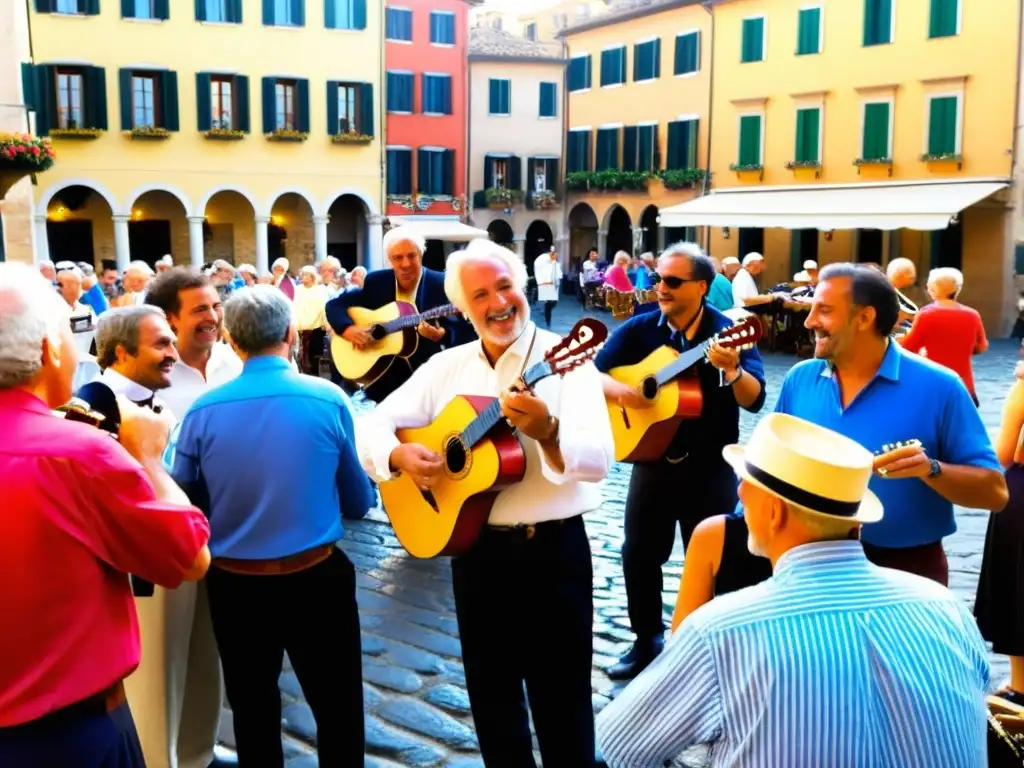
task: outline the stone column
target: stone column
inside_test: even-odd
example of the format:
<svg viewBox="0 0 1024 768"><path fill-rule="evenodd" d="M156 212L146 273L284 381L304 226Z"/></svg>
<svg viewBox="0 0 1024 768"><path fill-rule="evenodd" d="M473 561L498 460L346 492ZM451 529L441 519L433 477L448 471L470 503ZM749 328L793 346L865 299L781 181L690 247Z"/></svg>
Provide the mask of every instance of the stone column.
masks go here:
<svg viewBox="0 0 1024 768"><path fill-rule="evenodd" d="M599 260L602 260L606 258L605 253L607 245L607 237L608 233L607 230L598 229L598 241L597 246L599 254Z"/></svg>
<svg viewBox="0 0 1024 768"><path fill-rule="evenodd" d="M196 269L200 269L205 261L204 240L203 225L206 218L202 216L188 216L189 240L190 266Z"/></svg>
<svg viewBox="0 0 1024 768"><path fill-rule="evenodd" d="M329 216L313 216L315 240L315 263L318 264L324 261L328 257L327 246L327 240L328 234L327 227L329 220Z"/></svg>
<svg viewBox="0 0 1024 768"><path fill-rule="evenodd" d="M115 253L118 272L122 274L131 261L129 230L130 215L121 214L113 215L114 229Z"/></svg>
<svg viewBox="0 0 1024 768"><path fill-rule="evenodd" d="M526 239L524 235L515 235L513 239L515 247L515 251L520 258L525 264L525 241Z"/></svg>
<svg viewBox="0 0 1024 768"><path fill-rule="evenodd" d="M256 268L260 277L269 272L269 265L268 261L269 257L268 228L270 217L257 215L255 218L255 236Z"/></svg>
<svg viewBox="0 0 1024 768"><path fill-rule="evenodd" d="M35 214L34 218L35 230L34 257L37 264L42 261L49 260L48 236L47 227L47 214L45 212Z"/></svg>
<svg viewBox="0 0 1024 768"><path fill-rule="evenodd" d="M571 238L569 232L561 231L554 239L554 246L559 255L559 261L563 272L567 272L571 264Z"/></svg>
<svg viewBox="0 0 1024 768"><path fill-rule="evenodd" d="M368 271L384 268L384 261L382 251L383 227L383 217L379 215L373 215L368 218L367 239L364 257L364 265Z"/></svg>
<svg viewBox="0 0 1024 768"><path fill-rule="evenodd" d="M657 237L656 241L657 251L656 256L665 249L666 245L665 240L665 228L659 225L657 229Z"/></svg>

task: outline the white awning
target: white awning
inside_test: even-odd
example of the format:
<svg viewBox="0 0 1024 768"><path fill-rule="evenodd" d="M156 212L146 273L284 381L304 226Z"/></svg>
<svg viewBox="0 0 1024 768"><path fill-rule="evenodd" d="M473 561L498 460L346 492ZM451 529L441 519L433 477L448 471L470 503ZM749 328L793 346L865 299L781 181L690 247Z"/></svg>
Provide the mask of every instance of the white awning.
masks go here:
<svg viewBox="0 0 1024 768"><path fill-rule="evenodd" d="M892 230L896 229L937 230L946 228L958 213L1010 184L993 178L959 182L902 182L752 188L719 190L685 203L660 210L659 224L663 227L689 227L702 226L833 230L864 229Z"/></svg>
<svg viewBox="0 0 1024 768"><path fill-rule="evenodd" d="M428 240L433 239L452 242L467 242L475 239L488 237L487 231L466 225L456 219L430 219L411 216L410 217L390 216L389 220L393 226L405 226L415 230Z"/></svg>

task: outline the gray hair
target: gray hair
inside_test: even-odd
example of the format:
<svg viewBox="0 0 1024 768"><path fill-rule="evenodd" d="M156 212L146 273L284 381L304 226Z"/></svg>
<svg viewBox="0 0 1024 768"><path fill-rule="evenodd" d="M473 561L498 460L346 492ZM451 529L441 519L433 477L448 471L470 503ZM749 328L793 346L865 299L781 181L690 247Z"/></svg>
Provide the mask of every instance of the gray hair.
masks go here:
<svg viewBox="0 0 1024 768"><path fill-rule="evenodd" d="M505 265L511 273L516 290L523 291L529 279L525 265L516 253L488 239L481 238L471 241L465 249L454 253L448 259L446 265L444 287L449 300L462 312L468 314L469 303L462 282L462 271L468 264L490 260L497 261Z"/></svg>
<svg viewBox="0 0 1024 768"><path fill-rule="evenodd" d="M963 274L960 270L952 267L939 267L931 270L928 277L927 282L929 288L933 287L937 288L941 286L946 287L949 295L939 298L947 298L956 299L962 290L964 282Z"/></svg>
<svg viewBox="0 0 1024 768"><path fill-rule="evenodd" d="M414 228L407 225L403 225L389 230L384 236L382 242L382 249L386 258L389 254L391 247L400 242L408 242L415 246L418 251L422 254L426 251L426 242L423 234Z"/></svg>
<svg viewBox="0 0 1024 768"><path fill-rule="evenodd" d="M916 280L917 272L914 262L908 258L903 257L899 257L889 261L886 270L886 276L891 281L896 275L905 274L913 280Z"/></svg>
<svg viewBox="0 0 1024 768"><path fill-rule="evenodd" d="M119 345L124 347L128 354L134 356L138 354L140 327L146 317L155 317L166 320L165 312L157 306L145 304L111 309L105 312L98 318L95 339L97 350L96 359L101 370L105 370L116 362L116 350Z"/></svg>
<svg viewBox="0 0 1024 768"><path fill-rule="evenodd" d="M367 274L367 269L363 266L357 266L349 273L352 275L360 274L364 276Z"/></svg>
<svg viewBox="0 0 1024 768"><path fill-rule="evenodd" d="M261 284L235 290L224 305L224 324L232 340L242 352L248 355L260 354L286 341L292 321L292 304L280 289L270 285Z"/></svg>
<svg viewBox="0 0 1024 768"><path fill-rule="evenodd" d="M38 265L34 268L18 263L0 263L0 390L26 385L42 368L42 347L44 340L59 346L61 327L69 324L70 308L38 270Z"/></svg>

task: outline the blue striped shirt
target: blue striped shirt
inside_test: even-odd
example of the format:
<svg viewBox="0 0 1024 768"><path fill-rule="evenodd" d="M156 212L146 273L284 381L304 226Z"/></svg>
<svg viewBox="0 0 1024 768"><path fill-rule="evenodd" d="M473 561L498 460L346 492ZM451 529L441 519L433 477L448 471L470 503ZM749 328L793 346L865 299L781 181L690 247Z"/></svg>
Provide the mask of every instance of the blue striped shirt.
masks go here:
<svg viewBox="0 0 1024 768"><path fill-rule="evenodd" d="M599 715L597 725L599 743L608 766L638 768L660 766L693 745L712 742L712 765L769 768L876 768L912 766L976 768L987 764L985 695L990 675L986 646L968 609L952 592L931 580L869 564L858 541L814 543L794 548L778 559L772 578L756 586L717 598L688 616L660 657Z"/></svg>

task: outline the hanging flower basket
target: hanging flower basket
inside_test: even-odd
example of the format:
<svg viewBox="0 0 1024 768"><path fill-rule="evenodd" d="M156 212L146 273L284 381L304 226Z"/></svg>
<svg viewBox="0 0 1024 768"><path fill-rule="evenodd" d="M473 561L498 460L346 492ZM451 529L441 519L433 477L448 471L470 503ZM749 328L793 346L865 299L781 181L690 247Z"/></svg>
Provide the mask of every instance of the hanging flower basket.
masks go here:
<svg viewBox="0 0 1024 768"><path fill-rule="evenodd" d="M241 140L245 138L245 133L239 130L219 128L214 128L203 132L204 137L209 140L215 140L230 141Z"/></svg>
<svg viewBox="0 0 1024 768"><path fill-rule="evenodd" d="M268 141L291 142L302 142L307 140L309 136L309 132L303 132L291 129L275 129L274 131L265 135Z"/></svg>
<svg viewBox="0 0 1024 768"><path fill-rule="evenodd" d="M170 138L171 132L164 128L155 126L138 126L125 132L125 136L132 140L164 140Z"/></svg>
<svg viewBox="0 0 1024 768"><path fill-rule="evenodd" d="M31 176L35 184L35 174L46 170L53 166L56 155L47 138L39 138L26 134L0 133L0 199L2 199L13 186L24 177Z"/></svg>
<svg viewBox="0 0 1024 768"><path fill-rule="evenodd" d="M354 131L350 131L331 135L331 142L335 144L345 144L366 145L372 142L373 137L369 135L363 134Z"/></svg>
<svg viewBox="0 0 1024 768"><path fill-rule="evenodd" d="M49 134L50 138L81 140L93 140L101 136L104 132L103 130L94 128L60 128L56 129L50 129Z"/></svg>

